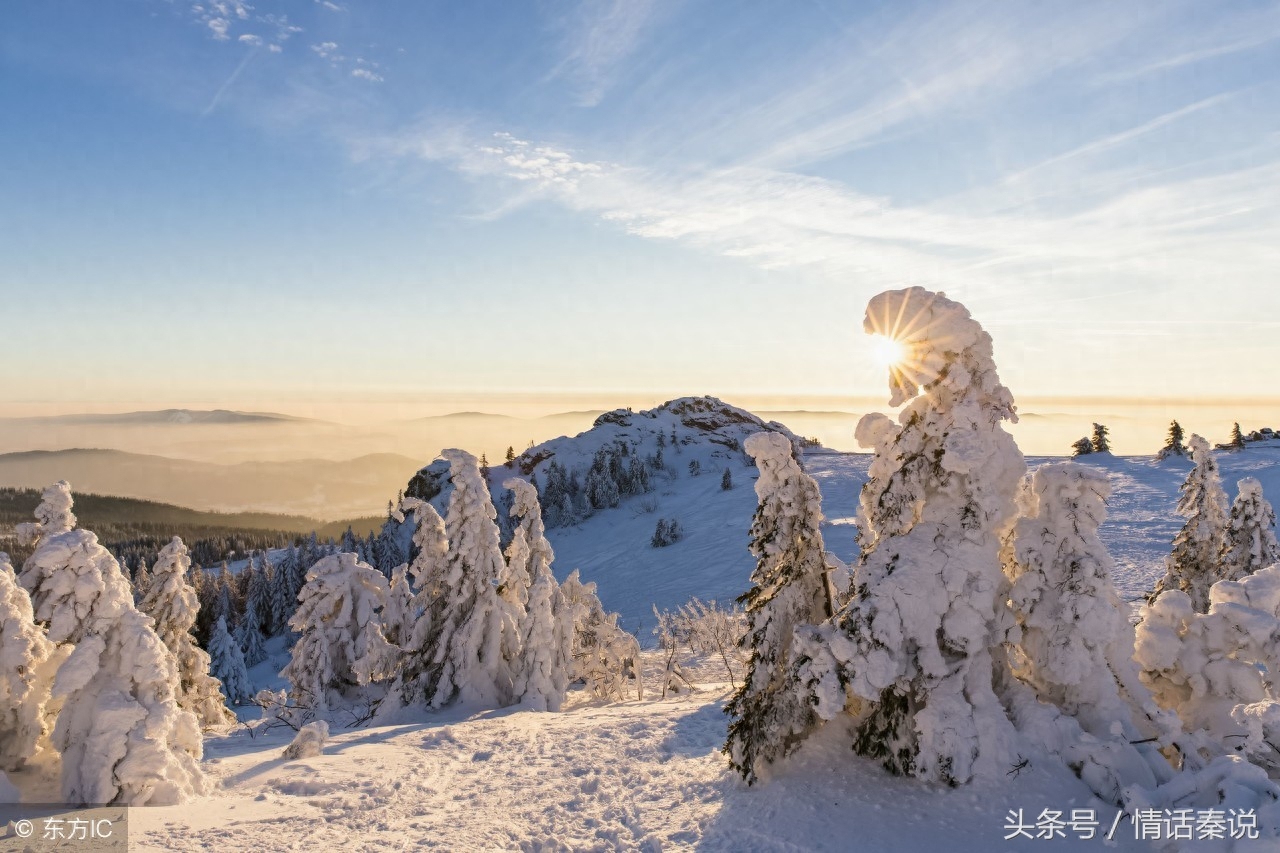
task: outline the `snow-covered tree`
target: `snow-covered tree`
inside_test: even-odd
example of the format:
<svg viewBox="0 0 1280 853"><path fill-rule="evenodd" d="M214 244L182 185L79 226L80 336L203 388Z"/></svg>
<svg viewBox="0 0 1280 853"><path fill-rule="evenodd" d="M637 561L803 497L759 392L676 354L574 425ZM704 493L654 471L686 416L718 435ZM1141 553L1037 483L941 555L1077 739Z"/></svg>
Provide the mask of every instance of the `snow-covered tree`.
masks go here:
<svg viewBox="0 0 1280 853"><path fill-rule="evenodd" d="M20 770L46 743L57 709L51 698L55 672L69 648L59 652L35 623L28 593L18 584L7 553L0 551L0 771Z"/></svg>
<svg viewBox="0 0 1280 853"><path fill-rule="evenodd" d="M1098 423L1094 423L1090 441L1092 452L1097 453L1110 452L1109 437L1109 430L1105 425Z"/></svg>
<svg viewBox="0 0 1280 853"><path fill-rule="evenodd" d="M133 574L132 580L135 602L139 602L143 600L147 594L151 580L151 574L148 570L145 559L139 556L138 564Z"/></svg>
<svg viewBox="0 0 1280 853"><path fill-rule="evenodd" d="M1003 776L1012 762L1013 726L992 686L1004 657L1001 645L1007 626L1000 544L1015 516L1015 493L1025 470L1024 459L1001 422L1017 420L1012 395L998 380L990 337L963 306L937 293L915 287L878 294L868 306L864 328L892 335L906 351L890 377L893 407L908 401L896 424L883 415L868 415L859 423L856 438L876 451L859 501L858 534L861 551L851 598L830 626L807 637L801 675L815 692L817 713L830 720L851 700L858 719L853 749L881 761L892 771L959 785L975 776Z"/></svg>
<svg viewBox="0 0 1280 853"><path fill-rule="evenodd" d="M296 601L293 597L291 587L291 574L296 563L296 550L292 548L286 550L279 563L271 574L268 593L268 607L270 614L270 629L273 636L288 632L288 623L296 609Z"/></svg>
<svg viewBox="0 0 1280 853"><path fill-rule="evenodd" d="M1224 537L1219 574L1227 580L1237 580L1280 561L1280 548L1275 535L1275 514L1270 502L1264 497L1261 483L1256 478L1248 477L1238 481L1238 494L1232 505Z"/></svg>
<svg viewBox="0 0 1280 853"><path fill-rule="evenodd" d="M1173 770L1154 742L1178 729L1177 720L1161 710L1142 683L1133 659L1134 633L1127 616L1128 610L1111 581L1114 563L1098 535L1111 487L1104 471L1069 462L1046 464L1025 480L1018 500L1023 513L1004 544L1005 570L1012 582L1010 601L1017 626L1009 632L1012 671L1035 691L1035 703L1049 703L1074 719L1087 737L1071 736L1063 758L1108 802L1121 803L1125 787L1139 783L1149 789L1170 778ZM1053 742L1053 735L1039 741Z"/></svg>
<svg viewBox="0 0 1280 853"><path fill-rule="evenodd" d="M280 675L291 683L291 692L298 703L313 708L318 716L341 702L354 699L359 687L390 677L398 661L399 650L387 642L381 631L380 610L385 602L388 589L386 578L379 571L359 561L354 553L340 552L319 561L307 571L307 581L300 594L300 604L289 626L302 636L293 647L291 659Z"/></svg>
<svg viewBox="0 0 1280 853"><path fill-rule="evenodd" d="M496 708L511 701L513 662L503 657L503 637L519 630L509 607L496 590L506 570L499 543L496 512L476 458L465 451L453 449L441 453L449 462L453 487L445 522L449 547L440 570L441 590L438 600L440 620L424 697L432 707L440 707L457 699L467 704Z"/></svg>
<svg viewBox="0 0 1280 853"><path fill-rule="evenodd" d="M239 645L227 629L225 617L219 617L211 632L208 648L211 675L219 680L228 700L237 705L245 703L254 695L244 658Z"/></svg>
<svg viewBox="0 0 1280 853"><path fill-rule="evenodd" d="M235 630L235 635L243 651L246 665L251 668L267 658L263 633L263 612L269 612L269 584L266 578L265 569L255 569L252 558L242 571L249 574L243 617Z"/></svg>
<svg viewBox="0 0 1280 853"><path fill-rule="evenodd" d="M624 700L629 696L629 681L634 681L637 699L643 698L643 684L639 670L640 650L638 639L618 626L618 613L606 613L595 591L595 582L582 582L576 568L560 586L568 611L573 614L573 680L583 680L597 698Z"/></svg>
<svg viewBox="0 0 1280 853"><path fill-rule="evenodd" d="M402 563L392 570L387 597L382 612L383 631L387 641L397 646L404 647L411 636L414 622L413 593L408 580L408 564Z"/></svg>
<svg viewBox="0 0 1280 853"><path fill-rule="evenodd" d="M1183 457L1188 453L1184 443L1185 433L1178 421L1172 420L1167 434L1166 442L1157 455L1158 459L1162 460L1175 456Z"/></svg>
<svg viewBox="0 0 1280 853"><path fill-rule="evenodd" d="M1193 434L1189 443L1193 467L1182 486L1177 511L1187 520L1174 539L1172 551L1166 562L1167 573L1156 585L1149 600L1153 601L1166 589L1180 589L1188 594L1196 611L1202 613L1208 610L1210 586L1221 578L1219 558L1222 553L1227 520L1226 496L1222 487L1217 463L1206 440Z"/></svg>
<svg viewBox="0 0 1280 853"><path fill-rule="evenodd" d="M1087 436L1079 439L1072 444L1073 456L1077 457L1094 453L1092 441Z"/></svg>
<svg viewBox="0 0 1280 853"><path fill-rule="evenodd" d="M518 658L514 668L513 700L536 710L559 711L563 703L573 664L573 612L565 600L550 568L555 556L546 537L536 490L531 484L517 478L510 478L504 484L514 496L511 514L519 520L507 552L509 581L518 593L512 596L519 601L518 584L532 578L532 585L527 587L519 609Z"/></svg>
<svg viewBox="0 0 1280 853"><path fill-rule="evenodd" d="M210 659L208 654L196 644L191 632L195 624L199 606L197 594L186 582L190 564L189 552L179 537L175 537L160 551L140 609L153 620L156 632L174 656L178 666L179 684L177 699L179 706L196 714L204 728L213 728L233 723L236 719L226 706L220 682L210 675Z"/></svg>
<svg viewBox="0 0 1280 853"><path fill-rule="evenodd" d="M31 596L34 619L46 626L50 642L74 647L54 677L53 701L62 703L50 741L62 756L62 799L67 803L172 804L204 791L204 780L198 763L203 751L198 717L178 706L179 677L176 662L145 616L134 606L131 586L114 559L91 532L74 529L70 488L64 481L46 489L34 525L22 525L22 539L35 542L35 550L25 563L19 581Z"/></svg>
<svg viewBox="0 0 1280 853"><path fill-rule="evenodd" d="M402 521L405 513L412 513L415 525L412 540L417 553L407 570L415 593L408 609L413 622L400 643L403 653L397 688L401 703L406 704L425 700L428 682L437 666L438 639L444 620L446 558L449 548L444 522L431 504L413 497L405 497L396 511Z"/></svg>
<svg viewBox="0 0 1280 853"><path fill-rule="evenodd" d="M790 752L819 721L808 695L795 676L791 640L798 625L816 625L830 617L833 609L828 582L821 529L821 498L817 483L803 471L794 457L790 440L779 433L761 432L747 437L744 447L761 472L755 486L759 502L750 532L750 550L757 561L750 590L738 599L746 608L747 632L742 642L751 654L746 679L724 710L732 717L725 749L733 767L751 784L757 779L757 762L771 763Z"/></svg>

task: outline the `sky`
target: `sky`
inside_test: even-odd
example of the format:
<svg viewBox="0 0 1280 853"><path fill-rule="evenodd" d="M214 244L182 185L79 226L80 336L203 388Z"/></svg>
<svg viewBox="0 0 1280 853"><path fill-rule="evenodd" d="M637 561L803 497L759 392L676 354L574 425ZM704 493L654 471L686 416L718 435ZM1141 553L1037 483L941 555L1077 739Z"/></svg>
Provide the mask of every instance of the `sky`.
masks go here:
<svg viewBox="0 0 1280 853"><path fill-rule="evenodd" d="M885 374L861 325L866 302L880 290L920 284L962 301L992 334L1002 378L1018 397L1273 400L1280 312L1280 3L1045 3L791 2L475 2L259 0L8 3L0 29L0 297L5 305L0 400L17 410L198 403L283 410L319 399L378 401L525 394L581 399L680 396L887 396Z"/></svg>

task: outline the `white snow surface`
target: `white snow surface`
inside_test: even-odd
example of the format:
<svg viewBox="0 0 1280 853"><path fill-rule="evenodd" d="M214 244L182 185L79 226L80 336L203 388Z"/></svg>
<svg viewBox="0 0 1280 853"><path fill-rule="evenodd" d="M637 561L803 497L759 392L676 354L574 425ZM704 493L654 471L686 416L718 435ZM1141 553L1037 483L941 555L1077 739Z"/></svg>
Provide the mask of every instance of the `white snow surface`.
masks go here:
<svg viewBox="0 0 1280 853"><path fill-rule="evenodd" d="M140 851L208 849L220 851L302 850L599 851L933 851L943 844L948 853L986 853L1014 850L1146 850L1123 821L1112 846L1074 840L1003 842L1006 813L1019 807L1032 819L1043 809L1095 808L1105 830L1116 813L1093 799L1084 785L1059 766L1034 760L1015 777L950 789L890 776L875 763L851 755L848 734L831 725L810 739L762 785L746 788L719 750L725 736L727 684L714 683L711 665L692 669L701 692L666 699L603 705L573 690L564 713L537 713L510 708L469 715L458 710L439 712L418 723L360 730L333 729L320 755L289 761L280 755L295 733L283 726L252 738L245 732L208 741L205 764L217 792L183 808L132 809L130 847ZM659 660L646 653L647 680L656 684Z"/></svg>

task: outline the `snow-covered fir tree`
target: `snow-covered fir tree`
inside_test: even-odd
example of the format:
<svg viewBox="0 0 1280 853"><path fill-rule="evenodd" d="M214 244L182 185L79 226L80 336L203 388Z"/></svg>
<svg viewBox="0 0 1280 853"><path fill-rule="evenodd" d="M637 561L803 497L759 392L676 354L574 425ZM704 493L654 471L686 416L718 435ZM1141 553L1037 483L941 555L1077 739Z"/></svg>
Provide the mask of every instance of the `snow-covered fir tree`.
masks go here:
<svg viewBox="0 0 1280 853"><path fill-rule="evenodd" d="M235 635L243 651L246 665L252 667L266 659L265 639L263 633L263 612L269 612L269 588L264 569L256 569L251 558L249 563L242 571L249 574L243 617L235 630Z"/></svg>
<svg viewBox="0 0 1280 853"><path fill-rule="evenodd" d="M1238 493L1232 505L1224 536L1219 573L1226 580L1238 580L1280 561L1280 548L1275 535L1275 513L1269 501L1264 497L1261 484L1256 478L1246 477L1238 482Z"/></svg>
<svg viewBox="0 0 1280 853"><path fill-rule="evenodd" d="M1074 442L1072 446L1073 456L1077 457L1094 453L1092 441L1088 437L1084 437Z"/></svg>
<svg viewBox="0 0 1280 853"><path fill-rule="evenodd" d="M1154 601L1165 589L1180 589L1188 594L1195 610L1202 613L1207 611L1209 590L1213 583L1221 579L1219 559L1222 553L1227 521L1226 495L1222 487L1217 462L1206 440L1193 434L1189 443L1191 458L1194 464L1181 488L1177 511L1187 520L1174 539L1172 551L1166 562L1166 573L1157 583L1148 600Z"/></svg>
<svg viewBox="0 0 1280 853"><path fill-rule="evenodd" d="M382 612L383 633L387 641L399 647L403 648L411 637L414 623L413 593L408 578L408 564L402 563L392 570L386 600Z"/></svg>
<svg viewBox="0 0 1280 853"><path fill-rule="evenodd" d="M1157 458L1162 460L1175 456L1182 457L1188 453L1184 443L1185 434L1183 429L1177 420L1172 420L1168 430L1165 444L1157 454Z"/></svg>
<svg viewBox="0 0 1280 853"><path fill-rule="evenodd" d="M1090 441L1092 452L1097 453L1110 453L1109 434L1109 430L1105 425L1098 423L1094 423Z"/></svg>
<svg viewBox="0 0 1280 853"><path fill-rule="evenodd" d="M290 682L292 695L299 705L311 707L319 716L347 701L356 700L362 687L391 676L399 659L399 650L386 641L382 633L380 610L384 606L388 589L386 578L379 571L359 561L354 553L340 552L320 560L308 570L306 583L301 591L299 607L289 626L301 636L293 647L291 659L280 675Z"/></svg>
<svg viewBox="0 0 1280 853"><path fill-rule="evenodd" d="M225 618L218 617L211 632L208 647L211 675L219 680L225 693L227 700L238 705L249 701L253 695L253 689L249 677L246 664L238 642L233 638L227 628Z"/></svg>
<svg viewBox="0 0 1280 853"><path fill-rule="evenodd" d="M139 610L152 618L157 633L174 656L178 666L179 684L177 698L179 706L194 713L206 729L232 724L235 719L226 706L220 682L210 675L210 659L208 654L197 646L191 632L196 621L199 606L197 594L186 582L190 564L189 552L179 537L174 537L160 552Z"/></svg>
<svg viewBox="0 0 1280 853"><path fill-rule="evenodd" d="M906 356L891 372L892 406L908 402L895 425L884 415L868 415L858 424L857 441L876 450L860 499L858 533L861 550L851 598L831 625L806 644L810 661L801 672L816 693L818 714L831 719L847 706L843 685L858 714L853 749L881 761L892 771L957 785L977 776L996 777L1008 770L1014 728L993 688L1008 618L1002 591L1006 584L999 557L1001 541L1013 521L1015 492L1025 471L1024 459L1001 423L1017 420L1012 395L998 380L990 337L963 306L939 294L915 287L883 293L871 299L863 326L869 331L889 334L902 344Z"/></svg>
<svg viewBox="0 0 1280 853"><path fill-rule="evenodd" d="M0 551L0 770L16 771L45 747L57 708L51 697L55 673L70 647L59 651L35 622L29 596L18 582L7 553Z"/></svg>
<svg viewBox="0 0 1280 853"><path fill-rule="evenodd" d="M50 642L73 647L54 678L53 701L62 703L50 741L62 756L62 798L64 802L136 805L177 803L203 792L206 784L199 766L202 748L199 720L176 703L180 684L176 661L146 618L133 604L132 587L111 555L91 532L75 529L70 487L64 480L45 490L34 524L22 525L21 538L36 545L18 580L31 596L34 619L46 626Z"/></svg>
<svg viewBox="0 0 1280 853"><path fill-rule="evenodd" d="M437 600L440 628L434 632L434 651L423 698L436 709L455 700L484 707L497 707L511 702L513 661L503 657L503 639L518 631L518 623L496 589L507 569L500 549L496 513L476 457L465 451L453 449L443 451L442 456L449 461L453 488L445 520L449 547L440 570L441 589Z"/></svg>
<svg viewBox="0 0 1280 853"><path fill-rule="evenodd" d="M139 557L137 566L132 577L132 585L134 594L135 602L141 602L147 595L151 579L151 574L148 569L144 558Z"/></svg>
<svg viewBox="0 0 1280 853"><path fill-rule="evenodd" d="M821 498L817 483L803 471L793 456L791 441L781 434L764 432L747 437L744 448L761 471L754 487L759 501L750 532L750 550L758 562L751 576L752 588L738 600L746 607L747 631L742 643L751 651L747 677L725 709L732 719L725 749L733 767L751 784L756 780L759 766L785 756L819 721L807 694L795 676L791 641L797 625L816 625L833 615L821 529Z"/></svg>
<svg viewBox="0 0 1280 853"><path fill-rule="evenodd" d="M288 623L296 609L296 601L291 593L291 576L296 559L296 549L288 548L271 574L268 593L268 607L270 614L270 629L273 636L285 633L289 630Z"/></svg>
<svg viewBox="0 0 1280 853"><path fill-rule="evenodd" d="M546 538L536 489L528 482L513 477L503 484L515 496L510 514L519 520L507 552L509 575L532 579L532 585L525 590L520 608L518 656L514 669L513 700L536 710L558 711L563 704L573 664L573 611L567 603L551 571L554 554Z"/></svg>
<svg viewBox="0 0 1280 853"><path fill-rule="evenodd" d="M1004 544L1005 570L1012 582L1009 599L1017 624L1009 633L1012 671L1035 692L1022 705L1036 711L1047 702L1076 721L1086 737L1069 732L1063 758L1107 801L1119 804L1127 786L1138 784L1150 789L1170 779L1173 768L1159 752L1158 741L1179 729L1176 718L1161 710L1142 682L1132 655L1135 641L1126 606L1112 583L1113 561L1099 537L1098 528L1105 519L1110 483L1104 471L1069 462L1043 465L1025 480L1019 498L1021 516ZM1037 739L1052 746L1055 738L1052 734Z"/></svg>
<svg viewBox="0 0 1280 853"><path fill-rule="evenodd" d="M397 511L403 521L406 513L412 513L414 520L413 543L417 553L407 571L412 580L413 597L410 603L408 615L412 621L400 643L403 653L396 689L402 704L424 701L430 676L437 666L438 638L444 619L446 557L449 545L443 521L432 505L417 498L407 497L402 499Z"/></svg>

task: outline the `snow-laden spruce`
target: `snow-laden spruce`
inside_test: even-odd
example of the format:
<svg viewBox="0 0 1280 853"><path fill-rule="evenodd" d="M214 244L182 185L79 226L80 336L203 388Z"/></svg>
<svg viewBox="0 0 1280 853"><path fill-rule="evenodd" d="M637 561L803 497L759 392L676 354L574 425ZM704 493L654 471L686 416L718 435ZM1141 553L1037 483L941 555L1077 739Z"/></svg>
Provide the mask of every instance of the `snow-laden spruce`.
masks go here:
<svg viewBox="0 0 1280 853"><path fill-rule="evenodd" d="M510 703L512 690L511 661L503 656L504 638L518 633L518 620L496 589L507 569L500 548L496 512L475 456L465 451L452 449L441 452L449 462L453 486L445 521L448 544L440 574L441 588L437 598L439 623L423 698L436 709L456 700L481 707L498 707Z"/></svg>
<svg viewBox="0 0 1280 853"><path fill-rule="evenodd" d="M861 754L879 759L892 771L953 784L1004 774L1016 758L1013 727L993 686L1008 620L999 548L1015 516L1014 496L1026 464L1002 422L1017 420L1012 395L998 380L990 337L963 306L939 294L915 287L882 293L872 299L863 324L867 331L888 333L904 347L904 360L890 371L891 405L906 404L895 425L884 415L866 415L858 425L856 439L876 450L860 500L858 531L861 552L850 599L831 625L805 641L809 661L801 673L816 692L818 714L830 719L846 708L845 685L857 723L853 747Z"/></svg>
<svg viewBox="0 0 1280 853"><path fill-rule="evenodd" d="M413 581L414 594L408 609L410 622L401 628L402 661L396 685L392 688L403 706L425 701L427 685L438 666L436 658L438 647L437 641L443 621L445 561L449 546L443 520L433 506L416 498L405 497L397 511L402 521L405 513L412 513L415 523L412 538L417 554L407 570Z"/></svg>
<svg viewBox="0 0 1280 853"><path fill-rule="evenodd" d="M269 581L266 574L265 561L262 568L254 568L252 555L244 571L248 578L243 615L235 631L235 635L243 651L246 665L251 668L266 659L265 639L263 635L263 629L270 613L269 592Z"/></svg>
<svg viewBox="0 0 1280 853"><path fill-rule="evenodd" d="M67 803L173 804L204 792L204 780L198 763L203 751L198 717L178 706L179 678L176 660L152 628L151 620L134 607L131 587L115 560L91 532L73 529L70 488L64 481L46 489L34 525L22 526L23 538L36 544L18 579L31 596L35 620L46 626L50 641L73 647L54 678L53 701L62 703L50 741L62 756L62 799Z"/></svg>
<svg viewBox="0 0 1280 853"><path fill-rule="evenodd" d="M1156 584L1149 600L1154 601L1164 590L1179 589L1188 595L1195 610L1203 614L1209 607L1209 587L1222 578L1220 561L1227 523L1227 499L1222 487L1218 466L1207 441L1198 435L1192 435L1189 442L1190 455L1194 465L1182 486L1177 512L1187 520L1174 539L1172 551L1166 562L1167 572Z"/></svg>
<svg viewBox="0 0 1280 853"><path fill-rule="evenodd" d="M818 722L817 713L794 673L792 638L797 625L815 625L833 616L821 530L821 498L817 483L803 471L794 456L791 440L777 433L763 432L748 437L743 448L755 461L760 473L754 487L759 501L750 532L750 550L757 560L750 590L738 600L746 607L747 632L742 642L752 650L747 676L725 710L732 718L725 750L734 766L750 784L758 778L757 762L770 763L789 753Z"/></svg>
<svg viewBox="0 0 1280 853"><path fill-rule="evenodd" d="M0 552L0 771L18 771L45 746L57 709L51 698L55 672L69 648L59 651L35 623L29 596L17 581L8 553Z"/></svg>
<svg viewBox="0 0 1280 853"><path fill-rule="evenodd" d="M141 611L152 618L156 632L174 656L177 663L180 683L177 697L180 707L195 713L204 728L214 728L234 723L235 717L226 706L220 681L210 674L210 656L197 645L191 632L197 618L199 606L196 593L185 581L191 565L188 549L179 537L174 538L160 551L140 605Z"/></svg>
<svg viewBox="0 0 1280 853"><path fill-rule="evenodd" d="M1261 483L1251 476L1238 481L1238 494L1232 505L1224 537L1220 573L1226 580L1238 580L1280 561L1280 548L1275 535L1275 514L1270 502L1264 497Z"/></svg>
<svg viewBox="0 0 1280 853"><path fill-rule="evenodd" d="M299 606L289 626L301 636L291 651L291 660L280 673L291 685L291 693L298 705L311 708L318 716L333 708L362 699L361 688L392 675L399 659L399 650L387 642L382 632L380 611L387 596L387 581L382 573L357 559L354 553L340 552L320 560L308 570L306 583L299 595Z"/></svg>
<svg viewBox="0 0 1280 853"><path fill-rule="evenodd" d="M208 648L211 675L220 681L228 701L238 705L247 702L254 694L243 655L238 643L227 629L225 617L219 616L210 633Z"/></svg>
<svg viewBox="0 0 1280 853"><path fill-rule="evenodd" d="M1014 706L1020 729L1037 731L1037 741L1058 752L1102 799L1120 805L1125 788L1136 784L1151 789L1171 778L1173 769L1158 749L1173 742L1180 728L1177 717L1160 708L1143 684L1133 659L1134 632L1127 618L1127 608L1110 579L1115 565L1098 535L1111 489L1104 471L1070 462L1043 465L1025 480L1019 498L1020 517L1004 545L1005 570L1012 582L1009 597L1016 624L1009 632L1011 671L1035 692ZM1041 703L1048 703L1075 720L1079 729L1046 713ZM1011 680L1005 686L1005 694L1020 692Z"/></svg>
<svg viewBox="0 0 1280 853"><path fill-rule="evenodd" d="M511 477L503 485L513 493L511 516L520 520L507 551L508 579L502 594L520 602L519 649L514 671L513 700L535 710L559 711L564 701L572 668L574 615L551 571L554 553L546 538L536 489L526 481ZM521 591L518 584L527 583L533 582Z"/></svg>
<svg viewBox="0 0 1280 853"><path fill-rule="evenodd" d="M391 570L387 598L382 611L383 632L388 642L401 647L405 646L412 633L414 619L413 602L413 593L408 578L409 565L402 562Z"/></svg>

